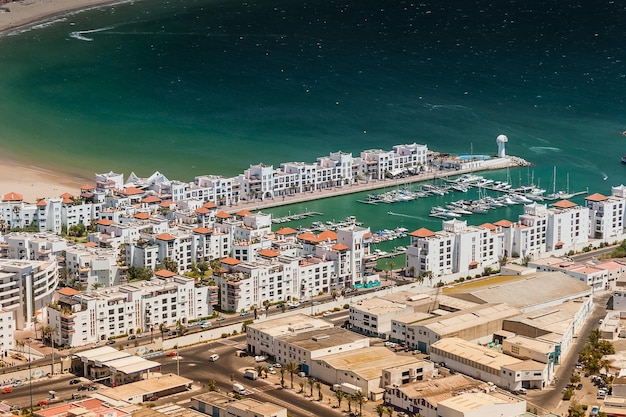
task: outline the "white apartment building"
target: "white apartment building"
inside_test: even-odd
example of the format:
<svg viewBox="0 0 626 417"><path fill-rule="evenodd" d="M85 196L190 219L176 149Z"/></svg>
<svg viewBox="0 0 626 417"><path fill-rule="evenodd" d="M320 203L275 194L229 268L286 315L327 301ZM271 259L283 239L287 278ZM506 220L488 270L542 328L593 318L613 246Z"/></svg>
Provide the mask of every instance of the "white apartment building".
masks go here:
<svg viewBox="0 0 626 417"><path fill-rule="evenodd" d="M363 172L367 177L375 179L381 179L387 176L393 177L411 170L426 169L428 149L426 145L419 145L414 143L406 145L395 145L391 151L386 151L378 149L367 150L363 151L360 155Z"/></svg>
<svg viewBox="0 0 626 417"><path fill-rule="evenodd" d="M4 358L6 353L14 349L15 347L14 339L15 331L15 324L14 315L12 311L6 310L0 308L0 358Z"/></svg>
<svg viewBox="0 0 626 417"><path fill-rule="evenodd" d="M212 312L210 292L212 288L205 286L195 286L194 279L181 276L163 270L157 272L150 281L143 281L90 291L80 292L67 287L57 291L55 302L47 307L47 324L54 329L53 336L57 345L80 346L105 340L111 337L142 332L157 331L160 325L173 326L180 322L184 324L189 320L210 316Z"/></svg>
<svg viewBox="0 0 626 417"><path fill-rule="evenodd" d="M65 265L67 269L68 279L78 282L86 289L92 289L96 287L110 287L118 285L126 278L127 267L118 265L119 258L120 254L118 250L99 248L89 244L81 246L74 246L70 247L66 250Z"/></svg>
<svg viewBox="0 0 626 417"><path fill-rule="evenodd" d="M414 276L425 276L425 282L429 285L435 284L441 280L451 280L458 276L468 275L471 271L480 272L486 267L492 267L496 265L500 256L504 238L497 228L486 225L478 227L468 226L466 221L456 219L442 222L444 229L438 233L422 228L410 233L410 244L407 248L406 257L407 269L413 271Z"/></svg>
<svg viewBox="0 0 626 417"><path fill-rule="evenodd" d="M21 232L6 234L8 235L0 236L0 246L4 246L6 249L5 257L10 259L29 260L36 260L45 261L55 256L60 256L67 247L66 240L54 234L43 232L39 233Z"/></svg>
<svg viewBox="0 0 626 417"><path fill-rule="evenodd" d="M568 259L564 258L548 257L529 262L528 266L542 272L549 272L560 271L581 281L592 287L595 291L611 289L615 288L619 278L626 270L626 266L622 263L609 260L605 262L588 262L584 264L575 263Z"/></svg>
<svg viewBox="0 0 626 417"><path fill-rule="evenodd" d="M590 224L589 237L593 239L599 239L604 242L611 243L616 243L624 239L626 227L624 213L626 209L626 187L623 185L611 188L611 195L607 196L597 193L590 195L585 198L585 204L589 211L589 222Z"/></svg>
<svg viewBox="0 0 626 417"><path fill-rule="evenodd" d="M2 295L0 302L0 308L14 314L16 329L21 329L31 326L35 317L39 314L52 299L54 291L58 284L57 260L44 261L24 260L12 260L0 259L0 287Z"/></svg>

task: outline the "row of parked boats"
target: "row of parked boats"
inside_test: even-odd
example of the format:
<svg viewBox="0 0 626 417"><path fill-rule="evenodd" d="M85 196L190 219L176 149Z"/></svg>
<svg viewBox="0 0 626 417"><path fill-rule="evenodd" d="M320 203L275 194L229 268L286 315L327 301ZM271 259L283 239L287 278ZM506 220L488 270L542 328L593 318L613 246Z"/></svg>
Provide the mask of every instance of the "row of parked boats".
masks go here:
<svg viewBox="0 0 626 417"><path fill-rule="evenodd" d="M488 213L490 210L513 205L524 204L528 204L533 202L530 195L514 194L515 193L496 197L486 196L476 200L460 200L447 203L445 207L436 206L431 209L430 216L447 219L460 217L477 213L481 214Z"/></svg>

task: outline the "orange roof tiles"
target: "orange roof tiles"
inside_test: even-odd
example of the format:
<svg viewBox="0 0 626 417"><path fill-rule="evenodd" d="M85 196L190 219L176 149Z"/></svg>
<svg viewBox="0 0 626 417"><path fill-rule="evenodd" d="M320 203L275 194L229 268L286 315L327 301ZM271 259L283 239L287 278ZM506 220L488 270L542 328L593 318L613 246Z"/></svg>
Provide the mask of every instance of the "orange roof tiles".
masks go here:
<svg viewBox="0 0 626 417"><path fill-rule="evenodd" d="M172 204L176 204L171 200L165 200L167 201L163 201L158 205L163 208L169 208Z"/></svg>
<svg viewBox="0 0 626 417"><path fill-rule="evenodd" d="M231 257L228 257L221 259L221 263L229 265L236 265L240 263L241 263L241 261L233 258Z"/></svg>
<svg viewBox="0 0 626 417"><path fill-rule="evenodd" d="M278 251L273 250L269 249L261 249L263 250L259 250L258 253L260 256L267 257L277 257L280 255Z"/></svg>
<svg viewBox="0 0 626 417"><path fill-rule="evenodd" d="M98 220L97 224L99 225L108 226L114 224L114 223L112 220L104 218L103 218L99 220Z"/></svg>
<svg viewBox="0 0 626 417"><path fill-rule="evenodd" d="M244 209L236 213L236 215L242 217L247 216L253 214L249 211Z"/></svg>
<svg viewBox="0 0 626 417"><path fill-rule="evenodd" d="M563 246L564 244L564 242L560 241L558 242L557 243L556 241L555 246Z"/></svg>
<svg viewBox="0 0 626 417"><path fill-rule="evenodd" d="M93 242L88 242L84 244L84 247L96 247L98 246L97 243Z"/></svg>
<svg viewBox="0 0 626 417"><path fill-rule="evenodd" d="M67 192L62 194L58 197L65 199L66 198L70 198L74 197L69 193Z"/></svg>
<svg viewBox="0 0 626 417"><path fill-rule="evenodd" d="M135 195L144 194L144 191L138 188L134 187L127 187L120 191L121 194L128 195Z"/></svg>
<svg viewBox="0 0 626 417"><path fill-rule="evenodd" d="M341 251L348 250L349 248L349 247L343 244L336 244L332 246L332 250L337 251Z"/></svg>
<svg viewBox="0 0 626 417"><path fill-rule="evenodd" d="M136 213L133 217L137 219L144 220L146 220L150 218L150 216L148 213L140 212L141 213Z"/></svg>
<svg viewBox="0 0 626 417"><path fill-rule="evenodd" d="M95 187L89 184L85 184L80 187L80 190L93 190Z"/></svg>
<svg viewBox="0 0 626 417"><path fill-rule="evenodd" d="M469 263L469 266L475 266L479 265L479 262L475 261L473 261Z"/></svg>
<svg viewBox="0 0 626 417"><path fill-rule="evenodd" d="M156 203L161 202L161 199L153 195L143 198L142 202L145 203Z"/></svg>
<svg viewBox="0 0 626 417"><path fill-rule="evenodd" d="M436 235L436 233L428 229L424 228L420 228L420 229L414 231L409 234L410 236L422 238L427 237L431 237Z"/></svg>
<svg viewBox="0 0 626 417"><path fill-rule="evenodd" d="M318 237L314 235L315 234L308 232L306 232L296 236L297 239L314 243L320 242L319 241Z"/></svg>
<svg viewBox="0 0 626 417"><path fill-rule="evenodd" d="M80 292L70 287L65 287L59 290L58 289L58 293L63 295L70 296L76 295L80 293Z"/></svg>
<svg viewBox="0 0 626 417"><path fill-rule="evenodd" d="M494 225L502 227L508 227L514 224L511 221L504 219L498 221L493 223Z"/></svg>
<svg viewBox="0 0 626 417"><path fill-rule="evenodd" d="M23 196L20 194L14 192L10 192L10 193L4 195L3 197L3 201L23 201Z"/></svg>
<svg viewBox="0 0 626 417"><path fill-rule="evenodd" d="M609 200L607 199L609 198L599 193L595 193L586 197L585 196L585 200L596 201L596 202Z"/></svg>
<svg viewBox="0 0 626 417"><path fill-rule="evenodd" d="M332 231L326 230L317 235L317 236L320 241L327 240L335 241L337 238L337 233L336 233Z"/></svg>
<svg viewBox="0 0 626 417"><path fill-rule="evenodd" d="M42 207L48 206L47 205L47 201L46 203L45 199L41 199L41 200L37 202L37 206Z"/></svg>
<svg viewBox="0 0 626 417"><path fill-rule="evenodd" d="M202 227L198 227L194 229L193 228L193 232L201 234L211 234L213 231L210 229Z"/></svg>
<svg viewBox="0 0 626 417"><path fill-rule="evenodd" d="M202 215L211 213L210 212L210 210L204 207L201 207L197 209L194 211L198 214L202 214Z"/></svg>
<svg viewBox="0 0 626 417"><path fill-rule="evenodd" d="M213 208L215 208L218 206L213 202L209 201L205 203L204 202L203 207L210 209Z"/></svg>
<svg viewBox="0 0 626 417"><path fill-rule="evenodd" d="M223 211L219 211L215 216L215 217L223 219L226 219L231 217L231 215Z"/></svg>
<svg viewBox="0 0 626 417"><path fill-rule="evenodd" d="M156 235L155 238L159 240L167 241L171 241L176 239L176 237L175 237L170 234L166 233L161 233L163 234Z"/></svg>
<svg viewBox="0 0 626 417"><path fill-rule="evenodd" d="M562 200L558 202L551 205L554 207L559 208L568 208L575 207L578 205L568 200Z"/></svg>
<svg viewBox="0 0 626 417"><path fill-rule="evenodd" d="M297 234L297 230L288 227L284 227L275 232L276 234L281 235L286 235Z"/></svg>
<svg viewBox="0 0 626 417"><path fill-rule="evenodd" d="M155 272L154 275L163 278L168 278L177 275L175 272L170 271L166 269L162 269L160 270Z"/></svg>
<svg viewBox="0 0 626 417"><path fill-rule="evenodd" d="M70 198L63 198L62 203L65 204L73 204L74 201Z"/></svg>
<svg viewBox="0 0 626 417"><path fill-rule="evenodd" d="M493 231L497 230L497 227L493 224L489 223L485 223L479 226L478 227L487 229Z"/></svg>

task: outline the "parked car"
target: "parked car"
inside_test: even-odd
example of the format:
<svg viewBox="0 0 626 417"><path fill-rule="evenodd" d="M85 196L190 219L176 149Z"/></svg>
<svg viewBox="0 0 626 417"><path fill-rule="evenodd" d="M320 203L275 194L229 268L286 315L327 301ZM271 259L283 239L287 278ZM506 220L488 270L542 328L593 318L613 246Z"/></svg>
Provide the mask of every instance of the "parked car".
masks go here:
<svg viewBox="0 0 626 417"><path fill-rule="evenodd" d="M92 346L93 349L101 347L103 345L100 343L96 343L93 345Z"/></svg>
<svg viewBox="0 0 626 417"><path fill-rule="evenodd" d="M225 317L221 316L217 318L216 321L222 321L226 319Z"/></svg>
<svg viewBox="0 0 626 417"><path fill-rule="evenodd" d="M592 417L598 416L599 412L599 406L593 406L591 409L589 416Z"/></svg>
<svg viewBox="0 0 626 417"><path fill-rule="evenodd" d="M6 387L2 389L2 394L7 394L12 393L13 389L13 388L9 386L10 387Z"/></svg>
<svg viewBox="0 0 626 417"><path fill-rule="evenodd" d="M579 383L576 387L577 390L582 390L583 388L583 384L581 383Z"/></svg>
<svg viewBox="0 0 626 417"><path fill-rule="evenodd" d="M129 342L131 340L135 340L137 338L136 335L129 335L128 338Z"/></svg>
<svg viewBox="0 0 626 417"><path fill-rule="evenodd" d="M177 356L177 352L175 351L171 351L167 353L166 356L170 357L174 357Z"/></svg>
<svg viewBox="0 0 626 417"><path fill-rule="evenodd" d="M80 379L71 379L69 382L70 385L74 385L79 384L82 382Z"/></svg>
<svg viewBox="0 0 626 417"><path fill-rule="evenodd" d="M327 317L331 315L332 313L329 311L325 311L322 315L323 317Z"/></svg>
<svg viewBox="0 0 626 417"><path fill-rule="evenodd" d="M243 317L247 316L251 314L250 311L242 311L240 314L241 317Z"/></svg>
<svg viewBox="0 0 626 417"><path fill-rule="evenodd" d="M106 344L109 345L114 345L116 343L115 340L110 339L108 340L107 340Z"/></svg>
<svg viewBox="0 0 626 417"><path fill-rule="evenodd" d="M219 359L219 355L217 354L213 354L209 357L209 361L214 362L218 360Z"/></svg>

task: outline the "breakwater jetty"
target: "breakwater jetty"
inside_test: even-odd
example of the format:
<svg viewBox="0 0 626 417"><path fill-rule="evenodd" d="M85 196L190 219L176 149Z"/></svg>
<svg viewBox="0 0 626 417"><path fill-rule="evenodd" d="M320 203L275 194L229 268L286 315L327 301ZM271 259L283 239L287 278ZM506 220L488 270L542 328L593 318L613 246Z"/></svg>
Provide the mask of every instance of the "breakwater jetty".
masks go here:
<svg viewBox="0 0 626 417"><path fill-rule="evenodd" d="M240 201L231 207L224 207L224 212L235 213L243 209L253 211L310 201L381 189L392 186L398 186L429 181L469 173L485 172L510 168L531 166L531 163L522 158L513 156L508 156L501 158L494 158L485 163L476 166L456 168L447 168L433 169L413 174L409 174L403 177L363 180L350 184L299 193L287 196L255 201Z"/></svg>

